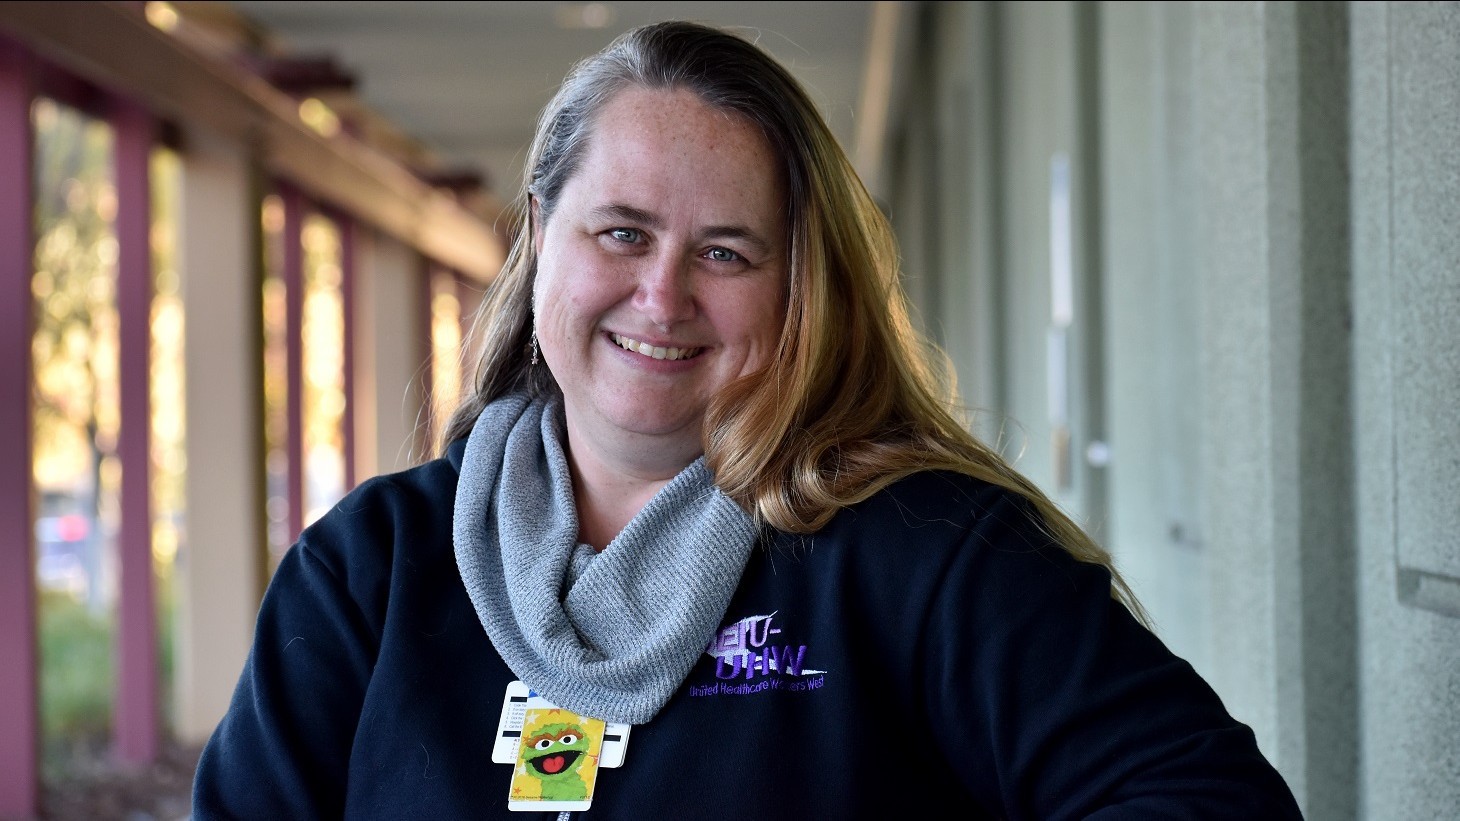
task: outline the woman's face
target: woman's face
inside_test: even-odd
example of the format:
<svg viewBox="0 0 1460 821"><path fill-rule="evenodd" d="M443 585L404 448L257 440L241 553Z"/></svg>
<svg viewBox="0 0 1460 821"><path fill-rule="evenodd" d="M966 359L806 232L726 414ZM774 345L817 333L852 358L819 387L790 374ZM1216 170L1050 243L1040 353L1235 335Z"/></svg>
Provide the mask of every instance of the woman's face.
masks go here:
<svg viewBox="0 0 1460 821"><path fill-rule="evenodd" d="M606 444L613 440L645 447L657 441L676 453L698 453L704 412L714 395L732 380L765 367L775 350L784 320L787 277L785 191L773 152L761 132L744 118L707 107L694 93L630 88L618 93L600 111L575 175L567 182L546 221L534 219L538 269L534 295L536 329L542 354L563 391L571 441L581 436Z"/></svg>

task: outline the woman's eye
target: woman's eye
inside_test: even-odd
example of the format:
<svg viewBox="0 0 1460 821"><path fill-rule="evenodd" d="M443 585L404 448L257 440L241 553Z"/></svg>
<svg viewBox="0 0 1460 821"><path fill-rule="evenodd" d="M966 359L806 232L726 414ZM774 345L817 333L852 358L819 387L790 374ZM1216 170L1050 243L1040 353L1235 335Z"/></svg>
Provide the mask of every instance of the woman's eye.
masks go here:
<svg viewBox="0 0 1460 821"><path fill-rule="evenodd" d="M722 262L733 262L741 259L740 255L728 249L721 247L712 247L706 252L706 256L713 261Z"/></svg>
<svg viewBox="0 0 1460 821"><path fill-rule="evenodd" d="M637 243L641 238L641 234L637 229L623 228L615 228L608 232L612 238L620 242L627 243Z"/></svg>

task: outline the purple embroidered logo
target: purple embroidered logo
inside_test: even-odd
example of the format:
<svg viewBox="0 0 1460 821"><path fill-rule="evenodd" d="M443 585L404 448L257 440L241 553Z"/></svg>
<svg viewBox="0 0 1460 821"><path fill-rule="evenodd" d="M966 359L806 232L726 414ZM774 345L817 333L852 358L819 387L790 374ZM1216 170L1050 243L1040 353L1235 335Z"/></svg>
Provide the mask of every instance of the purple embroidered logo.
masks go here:
<svg viewBox="0 0 1460 821"><path fill-rule="evenodd" d="M690 688L690 696L741 695L777 690L806 691L824 687L826 671L805 668L808 645L788 643L779 638L782 629L773 625L774 613L750 616L720 629L705 652L716 660L715 682Z"/></svg>

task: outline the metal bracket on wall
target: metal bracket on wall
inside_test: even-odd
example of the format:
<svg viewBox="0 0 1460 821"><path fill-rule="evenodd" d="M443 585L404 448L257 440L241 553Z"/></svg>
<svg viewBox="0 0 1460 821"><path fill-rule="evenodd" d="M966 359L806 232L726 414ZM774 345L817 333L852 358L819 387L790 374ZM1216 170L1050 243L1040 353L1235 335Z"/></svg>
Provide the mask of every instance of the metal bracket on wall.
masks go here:
<svg viewBox="0 0 1460 821"><path fill-rule="evenodd" d="M1397 578L1397 596L1400 602L1408 606L1425 609L1454 618L1460 618L1460 582L1452 578L1399 566Z"/></svg>

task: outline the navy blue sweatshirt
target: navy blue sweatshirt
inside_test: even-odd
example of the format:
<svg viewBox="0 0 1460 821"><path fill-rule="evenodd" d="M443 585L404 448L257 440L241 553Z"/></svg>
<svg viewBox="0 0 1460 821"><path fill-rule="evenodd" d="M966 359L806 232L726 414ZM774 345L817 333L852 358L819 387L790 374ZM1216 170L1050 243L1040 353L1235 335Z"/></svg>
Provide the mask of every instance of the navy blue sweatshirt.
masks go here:
<svg viewBox="0 0 1460 821"><path fill-rule="evenodd" d="M842 512L813 537L768 532L754 551L716 637L669 703L651 722L633 728L622 768L600 770L589 818L851 819L894 811L939 810L973 818L1298 818L1290 790L1203 680L1111 598L1108 571L1076 561L1042 535L1017 496L967 477L925 472ZM511 766L491 763L491 752L506 687L514 678L485 634L458 575L450 534L462 441L441 460L363 484L304 534L281 562L261 608L254 644L230 708L201 757L194 789L194 818L531 818L549 815L507 812Z"/></svg>

